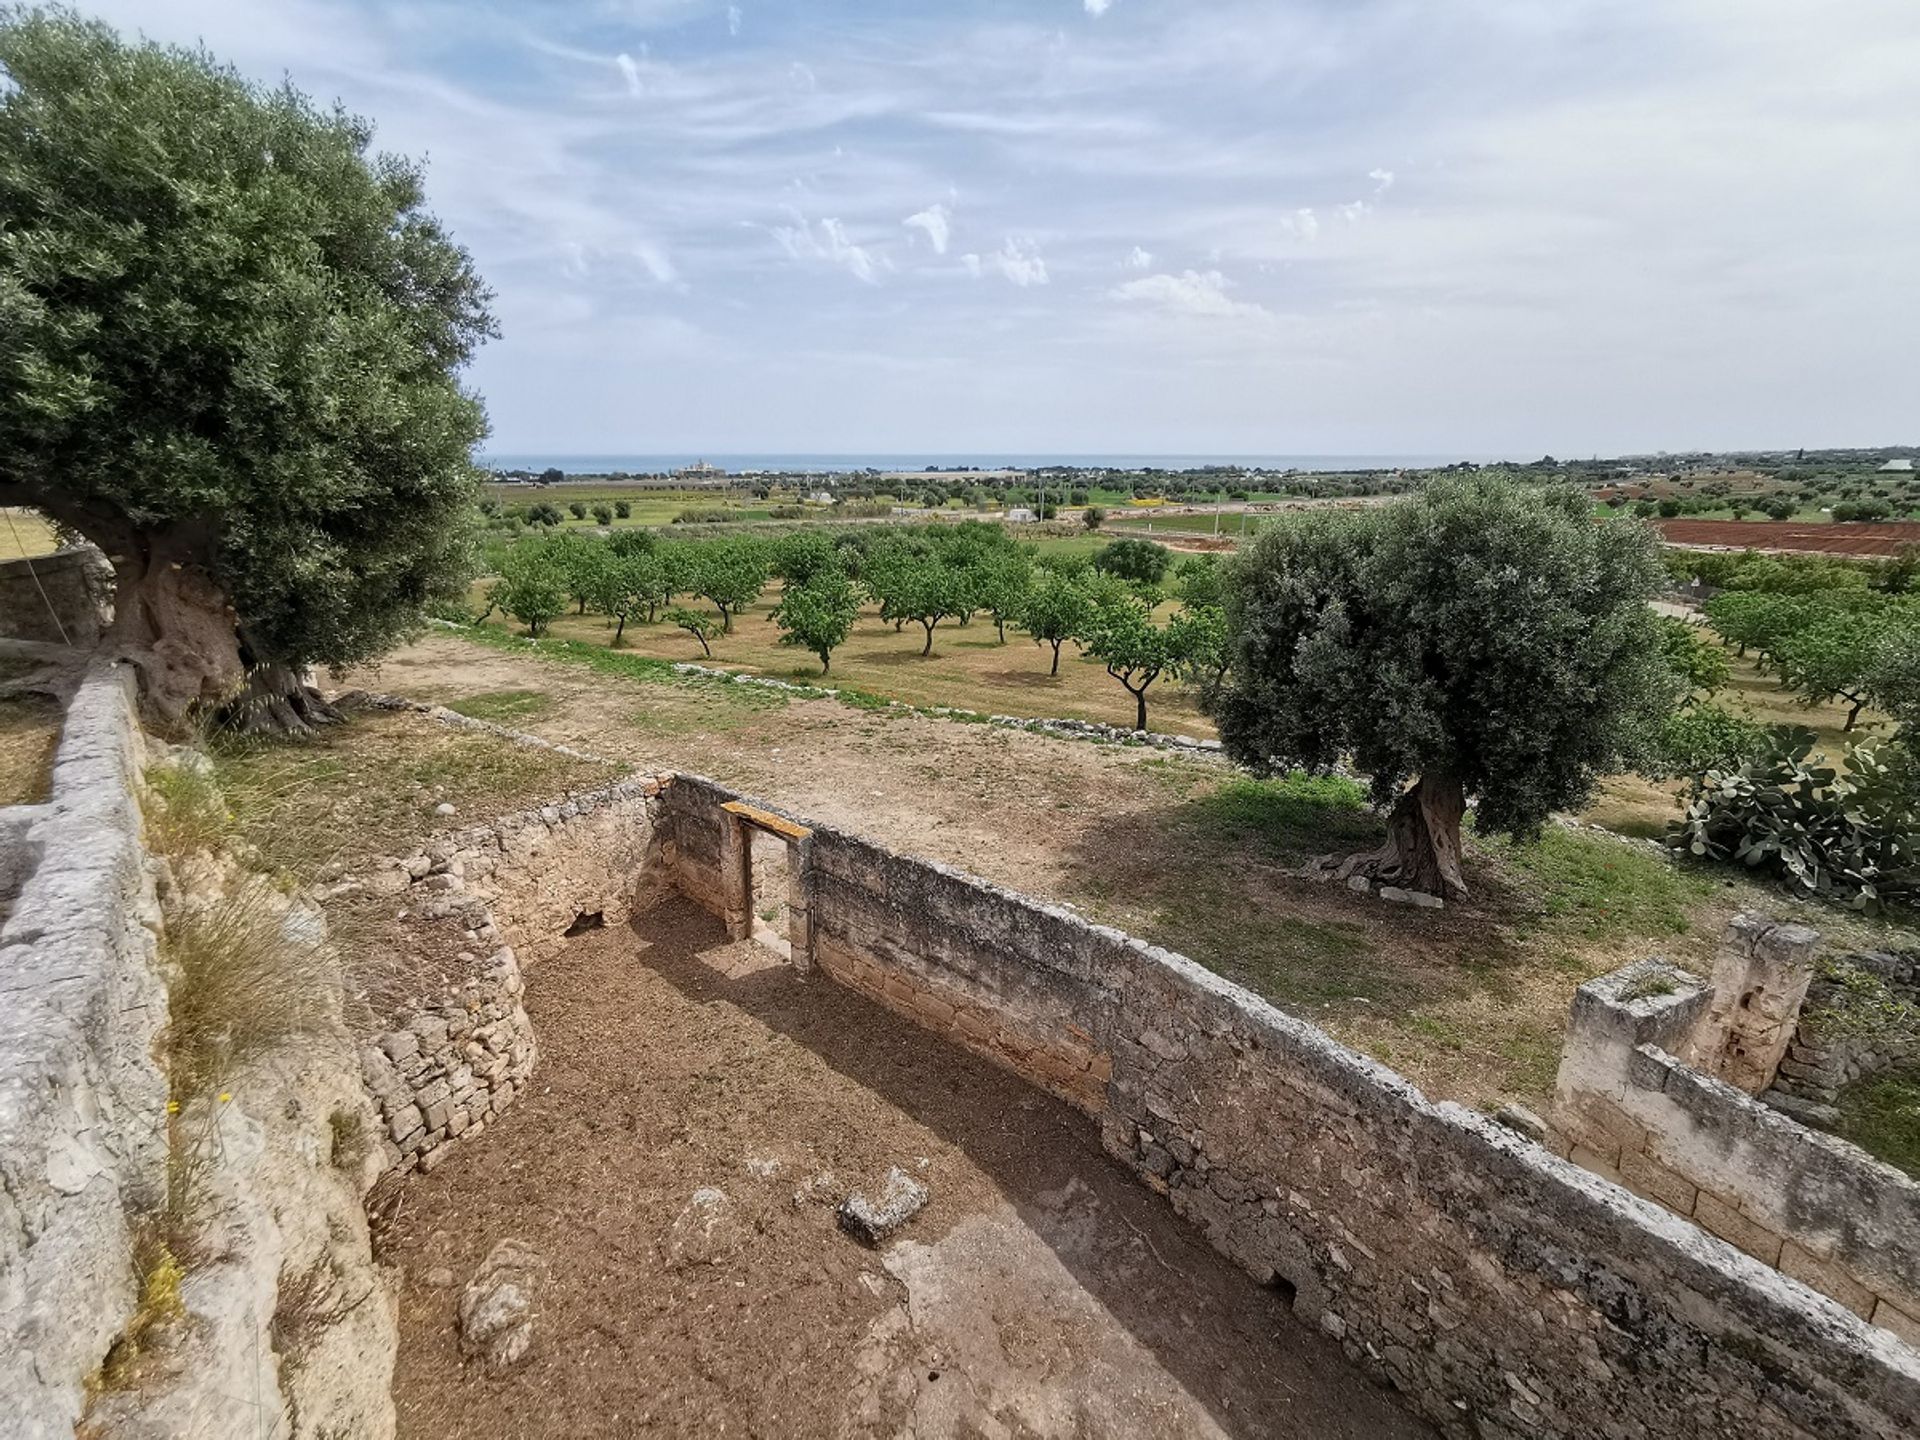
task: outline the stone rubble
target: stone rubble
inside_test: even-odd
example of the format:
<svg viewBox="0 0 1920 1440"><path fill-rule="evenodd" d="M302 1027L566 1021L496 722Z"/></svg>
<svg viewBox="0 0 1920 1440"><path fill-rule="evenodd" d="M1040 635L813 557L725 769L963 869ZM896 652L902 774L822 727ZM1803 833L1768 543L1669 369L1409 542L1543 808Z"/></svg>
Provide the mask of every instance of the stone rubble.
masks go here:
<svg viewBox="0 0 1920 1440"><path fill-rule="evenodd" d="M457 1313L461 1353L471 1360L478 1360L489 1372L498 1373L512 1369L528 1357L534 1338L536 1297L547 1275L544 1259L528 1245L516 1239L504 1239L491 1250L461 1294Z"/></svg>
<svg viewBox="0 0 1920 1440"><path fill-rule="evenodd" d="M837 1208L837 1221L841 1229L867 1245L877 1245L899 1231L929 1202L930 1194L927 1187L896 1166L888 1170L879 1204L875 1205L859 1190L850 1193Z"/></svg>

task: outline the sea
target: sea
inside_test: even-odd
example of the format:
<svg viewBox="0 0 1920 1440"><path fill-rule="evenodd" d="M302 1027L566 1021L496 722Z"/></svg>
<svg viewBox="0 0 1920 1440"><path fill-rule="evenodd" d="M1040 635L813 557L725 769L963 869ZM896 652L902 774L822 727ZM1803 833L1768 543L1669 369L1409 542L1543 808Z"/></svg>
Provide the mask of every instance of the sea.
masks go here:
<svg viewBox="0 0 1920 1440"><path fill-rule="evenodd" d="M869 469L889 473L970 468L985 471L1066 467L1095 469L1181 471L1223 466L1278 471L1334 472L1432 468L1466 460L1484 464L1523 457L1480 455L1400 455L1054 454L1012 451L962 454L914 453L768 454L579 454L520 452L487 453L477 458L483 467L502 471L556 468L567 474L603 475L616 472L649 475L669 473L702 461L735 474L754 472L805 473L846 473Z"/></svg>

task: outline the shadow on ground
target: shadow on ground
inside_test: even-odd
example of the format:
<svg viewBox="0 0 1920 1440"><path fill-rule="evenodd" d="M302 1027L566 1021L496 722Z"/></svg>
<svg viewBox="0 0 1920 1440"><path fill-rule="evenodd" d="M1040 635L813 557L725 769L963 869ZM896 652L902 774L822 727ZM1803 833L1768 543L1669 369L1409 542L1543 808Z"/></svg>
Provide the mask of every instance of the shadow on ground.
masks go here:
<svg viewBox="0 0 1920 1440"><path fill-rule="evenodd" d="M383 1240L409 1276L402 1297L401 1432L410 1435L666 1434L1021 1435L1407 1436L1429 1434L1282 1303L1228 1263L1104 1153L1088 1119L823 978L805 982L683 900L670 900L625 932L591 932L531 973L527 998L543 1051L533 1088L499 1125L429 1176L414 1178ZM451 1331L453 1294L420 1278L443 1264L462 1280L499 1238L531 1239L553 1262L534 1359L499 1380L462 1370ZM873 1195L892 1164L923 1180L933 1195L927 1209L885 1248L870 1252L836 1231L830 1205L853 1187ZM716 1252L689 1259L683 1241L689 1197L704 1186L728 1196Z"/></svg>

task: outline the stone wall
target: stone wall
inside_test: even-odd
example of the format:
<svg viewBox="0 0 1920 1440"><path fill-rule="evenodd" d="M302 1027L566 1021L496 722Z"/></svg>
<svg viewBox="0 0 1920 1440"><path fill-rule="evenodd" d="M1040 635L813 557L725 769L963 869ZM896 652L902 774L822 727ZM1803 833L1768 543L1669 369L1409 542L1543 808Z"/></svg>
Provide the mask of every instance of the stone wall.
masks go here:
<svg viewBox="0 0 1920 1440"><path fill-rule="evenodd" d="M399 995L362 1051L362 1076L381 1113L388 1170L434 1169L454 1141L480 1132L513 1102L538 1062L534 1032L522 1004L521 962L533 963L552 954L574 926L626 924L649 877L661 778L641 776L437 838L416 852L380 860L328 890L328 899L381 901L394 925L414 934L438 931L444 973L425 993Z"/></svg>
<svg viewBox="0 0 1920 1440"><path fill-rule="evenodd" d="M1843 1089L1889 1069L1920 1061L1920 1035L1911 1024L1850 1024L1846 1018L1851 1008L1845 983L1833 972L1812 978L1793 1038L1765 1097L1769 1103L1798 1118L1824 1127L1832 1125L1838 1117L1834 1104ZM1845 957L1841 963L1884 985L1887 1001L1920 1008L1920 959L1911 954L1863 953Z"/></svg>
<svg viewBox="0 0 1920 1440"><path fill-rule="evenodd" d="M35 557L0 561L0 637L89 649L97 642L110 615L111 570L103 556L89 545Z"/></svg>
<svg viewBox="0 0 1920 1440"><path fill-rule="evenodd" d="M1186 959L1051 906L833 831L792 820L809 945L795 956L1068 1100L1098 1120L1106 1147L1259 1281L1271 1285L1450 1436L1725 1435L1894 1437L1920 1423L1920 1355L1848 1311L1687 1222L1455 1104L1432 1104L1401 1078ZM724 915L737 888L736 796L709 781L681 776L663 793L661 860L685 893Z"/></svg>
<svg viewBox="0 0 1920 1440"><path fill-rule="evenodd" d="M135 796L143 752L128 671L101 662L90 670L71 700L56 755L49 803L0 811L0 871L14 897L0 931L0 1391L7 1399L4 1433L69 1433L84 1401L83 1386L132 1312L136 1297L131 1255L135 1217L158 1204L165 1186L167 1085L156 1055L168 1008L156 961L159 914Z"/></svg>
<svg viewBox="0 0 1920 1440"><path fill-rule="evenodd" d="M1735 1087L1682 1061L1717 997L1695 978L1660 961L1643 961L1586 983L1576 995L1556 1088L1550 1144L1572 1160L1699 1224L1760 1262L1780 1270L1920 1347L1920 1184L1843 1140L1806 1127Z"/></svg>

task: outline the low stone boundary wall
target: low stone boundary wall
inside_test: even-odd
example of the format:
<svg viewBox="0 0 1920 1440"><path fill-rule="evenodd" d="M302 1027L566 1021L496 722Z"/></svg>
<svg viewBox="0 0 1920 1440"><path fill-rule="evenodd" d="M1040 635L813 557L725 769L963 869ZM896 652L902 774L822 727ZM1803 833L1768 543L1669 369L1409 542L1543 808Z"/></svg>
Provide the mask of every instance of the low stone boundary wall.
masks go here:
<svg viewBox="0 0 1920 1440"><path fill-rule="evenodd" d="M812 963L1075 1104L1099 1121L1105 1146L1257 1279L1292 1295L1295 1309L1403 1391L1412 1405L1449 1435L1482 1437L1703 1434L1895 1437L1920 1423L1920 1354L1818 1294L1664 1210L1455 1104L1433 1104L1401 1078L1181 956L943 867L901 857L854 837L795 820L798 888L810 913L797 968ZM665 868L690 896L723 914L739 882L722 867L743 863L725 806L746 801L712 782L682 775L666 788L660 813Z"/></svg>
<svg viewBox="0 0 1920 1440"><path fill-rule="evenodd" d="M0 929L0 1395L6 1396L5 1434L68 1434L82 1411L85 1379L96 1371L137 1302L131 1255L134 1218L158 1205L165 1188L167 1083L155 1055L168 1007L156 960L159 913L135 798L143 755L129 672L102 661L91 668L69 703L47 804L0 810L0 872L13 896Z"/></svg>
<svg viewBox="0 0 1920 1440"><path fill-rule="evenodd" d="M1550 1143L1561 1154L1696 1223L1767 1266L1773 1266L1920 1348L1920 1184L1841 1139L1809 1129L1737 1087L1700 1071L1679 1056L1699 1054L1703 1031L1713 1054L1723 1028L1712 1023L1714 1010L1726 1010L1715 989L1662 961L1643 961L1585 983L1576 995L1556 1086ZM1733 1068L1743 1072L1750 1055L1742 1052Z"/></svg>
<svg viewBox="0 0 1920 1440"><path fill-rule="evenodd" d="M388 1170L433 1169L456 1139L480 1132L515 1100L538 1062L534 1031L522 1004L521 966L550 956L574 926L625 925L650 874L661 777L636 777L437 838L416 852L375 862L329 889L328 898L372 897L392 902L397 923L447 925L461 977L451 985L411 1004L362 1053L362 1075L381 1112Z"/></svg>

